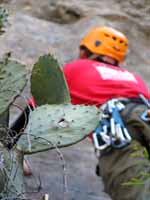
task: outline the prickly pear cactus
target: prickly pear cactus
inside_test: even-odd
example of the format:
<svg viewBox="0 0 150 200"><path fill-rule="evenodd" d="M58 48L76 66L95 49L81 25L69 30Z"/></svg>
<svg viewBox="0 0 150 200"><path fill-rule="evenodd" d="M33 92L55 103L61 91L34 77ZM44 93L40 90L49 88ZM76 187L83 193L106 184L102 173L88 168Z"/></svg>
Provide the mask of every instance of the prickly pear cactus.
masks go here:
<svg viewBox="0 0 150 200"><path fill-rule="evenodd" d="M64 147L78 142L88 136L89 133L94 130L98 123L98 109L94 106L89 106L65 104L58 105L44 105L39 107L34 111L31 114L29 118L29 122L25 130L25 134L22 135L17 145L18 150L20 150L27 154L43 151L57 147Z"/></svg>
<svg viewBox="0 0 150 200"><path fill-rule="evenodd" d="M22 197L22 195L25 191L24 189L23 172L23 165L22 167L23 159L23 154L22 154L19 152L15 151L11 151L7 149L0 143L0 199L19 199L16 197Z"/></svg>
<svg viewBox="0 0 150 200"><path fill-rule="evenodd" d="M7 56L2 60L0 62L0 122L1 122L4 115L8 109L9 106L12 101L13 103L14 98L21 92L24 87L26 83L26 73L25 66L22 64L16 61L10 60Z"/></svg>
<svg viewBox="0 0 150 200"><path fill-rule="evenodd" d="M31 78L31 92L35 99L37 104L39 105L50 104L55 104L66 103L70 102L70 98L66 82L62 71L57 60L51 55L49 54L50 55L45 55L40 57L37 63L34 65Z"/></svg>

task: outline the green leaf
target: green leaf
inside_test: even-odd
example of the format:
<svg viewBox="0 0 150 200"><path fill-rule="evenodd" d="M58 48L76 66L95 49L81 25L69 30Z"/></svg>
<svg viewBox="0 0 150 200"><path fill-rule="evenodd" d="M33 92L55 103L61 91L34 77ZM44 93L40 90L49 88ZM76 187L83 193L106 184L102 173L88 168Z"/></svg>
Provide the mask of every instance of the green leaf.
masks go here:
<svg viewBox="0 0 150 200"><path fill-rule="evenodd" d="M65 80L64 75L60 67L58 62L53 56L49 54L50 55L45 55L40 57L37 63L34 65L31 78L31 92L34 97L36 102L38 105L51 104L55 104L68 103L70 102L70 98L67 85Z"/></svg>
<svg viewBox="0 0 150 200"><path fill-rule="evenodd" d="M121 184L124 186L130 186L139 185L143 186L144 184L144 182L139 178L132 178L131 181Z"/></svg>
<svg viewBox="0 0 150 200"><path fill-rule="evenodd" d="M74 144L80 141L86 137L95 129L98 124L98 109L94 106L75 105L67 104L62 104L58 105L44 105L39 107L34 111L31 114L29 118L29 122L25 131L26 134L23 134L19 140L17 146L17 148L27 154L43 151L57 147L63 147Z"/></svg>

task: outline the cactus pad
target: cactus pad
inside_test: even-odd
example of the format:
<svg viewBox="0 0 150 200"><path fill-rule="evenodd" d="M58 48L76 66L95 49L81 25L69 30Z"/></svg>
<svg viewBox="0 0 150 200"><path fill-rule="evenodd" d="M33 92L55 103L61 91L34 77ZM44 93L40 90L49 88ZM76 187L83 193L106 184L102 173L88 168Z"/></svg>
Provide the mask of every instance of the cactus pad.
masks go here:
<svg viewBox="0 0 150 200"><path fill-rule="evenodd" d="M37 104L37 105L52 104L68 103L70 102L70 98L67 85L62 71L60 67L59 66L58 62L53 56L49 54L50 55L45 55L40 57L38 61L34 66L32 71L31 82L31 92L34 97Z"/></svg>
<svg viewBox="0 0 150 200"><path fill-rule="evenodd" d="M17 148L27 154L43 151L57 147L64 147L76 143L80 141L89 135L89 133L95 129L98 123L98 109L94 106L73 105L69 104L61 104L59 105L44 105L39 107L31 113L29 118L29 122L25 130L25 134L22 135L17 144Z"/></svg>
<svg viewBox="0 0 150 200"><path fill-rule="evenodd" d="M6 59L2 59L4 60L0 61L0 122L3 115L6 111L7 111L10 104L11 103L12 103L15 97L21 92L25 85L26 81L26 72L25 67L24 65L19 63L19 62Z"/></svg>

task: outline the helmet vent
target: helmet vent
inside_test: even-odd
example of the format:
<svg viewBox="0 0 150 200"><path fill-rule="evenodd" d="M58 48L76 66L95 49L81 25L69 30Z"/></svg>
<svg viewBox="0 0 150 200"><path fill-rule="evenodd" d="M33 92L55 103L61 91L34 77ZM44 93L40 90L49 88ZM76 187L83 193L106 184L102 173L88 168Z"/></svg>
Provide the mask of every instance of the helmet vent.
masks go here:
<svg viewBox="0 0 150 200"><path fill-rule="evenodd" d="M105 33L104 35L107 37L109 37L109 35Z"/></svg>
<svg viewBox="0 0 150 200"><path fill-rule="evenodd" d="M112 37L114 41L115 40L118 39L116 37Z"/></svg>
<svg viewBox="0 0 150 200"><path fill-rule="evenodd" d="M101 45L101 41L97 40L95 42L95 46L97 47Z"/></svg>

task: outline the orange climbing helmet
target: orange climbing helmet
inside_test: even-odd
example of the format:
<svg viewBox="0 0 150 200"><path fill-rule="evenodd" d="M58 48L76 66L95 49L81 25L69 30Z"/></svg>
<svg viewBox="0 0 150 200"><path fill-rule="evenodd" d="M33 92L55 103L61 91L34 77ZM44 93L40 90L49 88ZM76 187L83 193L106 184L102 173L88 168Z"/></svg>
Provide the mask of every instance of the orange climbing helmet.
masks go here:
<svg viewBox="0 0 150 200"><path fill-rule="evenodd" d="M120 63L121 61L122 63L124 59L127 51L128 45L128 41L125 35L122 33L112 28L108 27L99 27L95 28L88 33L81 42L79 47L83 46L85 47L93 53L96 54L100 55L104 55L109 56L115 59Z"/></svg>

